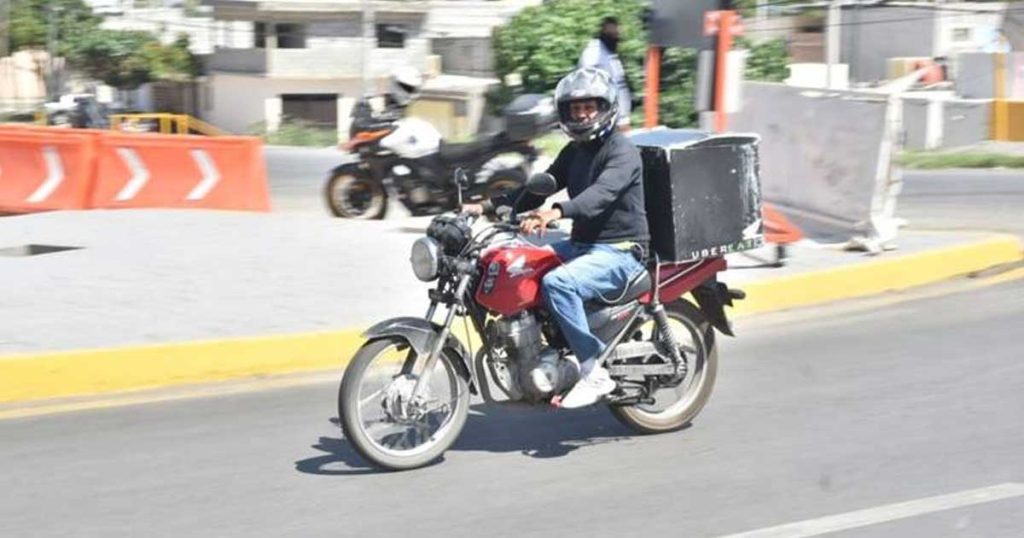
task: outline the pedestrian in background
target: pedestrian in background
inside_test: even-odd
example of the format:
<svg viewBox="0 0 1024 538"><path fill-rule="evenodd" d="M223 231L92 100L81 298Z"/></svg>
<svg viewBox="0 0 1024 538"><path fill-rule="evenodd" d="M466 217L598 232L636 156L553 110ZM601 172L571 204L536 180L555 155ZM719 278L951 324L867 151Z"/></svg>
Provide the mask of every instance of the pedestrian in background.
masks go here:
<svg viewBox="0 0 1024 538"><path fill-rule="evenodd" d="M596 68L608 72L616 88L618 97L618 126L621 131L629 130L632 103L630 85L617 51L620 40L618 19L608 15L602 19L597 36L588 43L581 55L578 63L580 68Z"/></svg>

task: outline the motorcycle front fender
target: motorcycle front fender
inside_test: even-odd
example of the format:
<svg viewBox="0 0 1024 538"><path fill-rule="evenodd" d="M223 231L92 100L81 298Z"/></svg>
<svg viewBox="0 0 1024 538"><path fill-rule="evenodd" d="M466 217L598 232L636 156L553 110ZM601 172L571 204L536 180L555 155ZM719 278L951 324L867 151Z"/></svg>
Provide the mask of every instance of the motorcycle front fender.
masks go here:
<svg viewBox="0 0 1024 538"><path fill-rule="evenodd" d="M425 357L433 348L443 329L442 326L417 317L399 317L380 322L370 327L362 335L369 341L390 337L397 337L405 340L414 351L418 357ZM469 353L458 339L449 334L444 347L458 356L458 360L453 365L469 385L471 393L477 394L477 390Z"/></svg>
<svg viewBox="0 0 1024 538"><path fill-rule="evenodd" d="M330 173L332 177L342 173L346 174L370 176L369 172L360 161L353 161L344 163L333 168Z"/></svg>

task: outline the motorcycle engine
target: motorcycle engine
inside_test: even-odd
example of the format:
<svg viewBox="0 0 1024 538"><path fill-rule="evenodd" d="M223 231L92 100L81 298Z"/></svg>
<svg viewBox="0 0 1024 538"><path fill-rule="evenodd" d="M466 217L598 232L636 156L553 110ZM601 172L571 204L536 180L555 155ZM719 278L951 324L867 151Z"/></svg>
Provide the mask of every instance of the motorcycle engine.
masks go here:
<svg viewBox="0 0 1024 538"><path fill-rule="evenodd" d="M489 323L487 329L489 340L492 344L491 356L497 364L490 365L492 375L511 400L544 401L570 387L579 379L579 365L573 359L562 357L558 351L545 345L542 338L540 325L531 313L525 312L514 317L502 317Z"/></svg>

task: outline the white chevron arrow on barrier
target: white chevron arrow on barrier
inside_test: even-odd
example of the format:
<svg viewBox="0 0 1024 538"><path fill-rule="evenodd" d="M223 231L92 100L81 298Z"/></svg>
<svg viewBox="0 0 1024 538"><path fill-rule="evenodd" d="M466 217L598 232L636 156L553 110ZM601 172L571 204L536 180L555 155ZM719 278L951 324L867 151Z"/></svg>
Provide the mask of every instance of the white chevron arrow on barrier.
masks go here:
<svg viewBox="0 0 1024 538"><path fill-rule="evenodd" d="M48 198L57 188L62 182L64 178L64 171L59 154L54 146L44 146L42 149L44 159L47 169L47 176L44 181L26 200L31 203L38 203Z"/></svg>
<svg viewBox="0 0 1024 538"><path fill-rule="evenodd" d="M132 174L130 179L116 196L116 201L125 201L134 198L150 178L150 173L135 151L127 148L118 148L117 153L128 167Z"/></svg>
<svg viewBox="0 0 1024 538"><path fill-rule="evenodd" d="M200 149L193 149L190 152L194 160L202 173L202 180L192 190L185 199L189 200L196 200L204 198L220 180L220 175L215 165L207 152Z"/></svg>

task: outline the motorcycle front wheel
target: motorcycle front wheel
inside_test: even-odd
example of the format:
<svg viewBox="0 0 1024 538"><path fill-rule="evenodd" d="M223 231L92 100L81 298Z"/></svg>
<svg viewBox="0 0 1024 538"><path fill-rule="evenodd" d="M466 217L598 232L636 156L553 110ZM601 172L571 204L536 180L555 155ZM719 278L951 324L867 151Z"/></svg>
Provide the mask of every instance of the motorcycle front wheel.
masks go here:
<svg viewBox="0 0 1024 538"><path fill-rule="evenodd" d="M340 386L338 402L340 421L346 438L360 455L373 465L390 470L405 470L423 466L437 459L455 442L467 419L470 398L467 381L456 370L454 361L459 360L451 350L444 349L435 364L422 391L416 398L411 397L417 378L413 373L415 354L402 338L384 338L365 343L347 367Z"/></svg>
<svg viewBox="0 0 1024 538"><path fill-rule="evenodd" d="M354 219L369 220L383 219L386 215L388 198L385 186L379 181L365 175L359 171L342 169L332 174L325 188L325 197L331 213L337 217Z"/></svg>
<svg viewBox="0 0 1024 538"><path fill-rule="evenodd" d="M665 305L670 325L686 366L686 372L682 380L662 380L662 386L652 394L654 403L610 407L613 415L623 423L639 433L652 434L677 430L689 425L706 404L713 389L717 368L717 350L712 326L700 310L691 303L684 300L678 300ZM648 340L653 337L655 330L653 320L635 328L633 338Z"/></svg>

